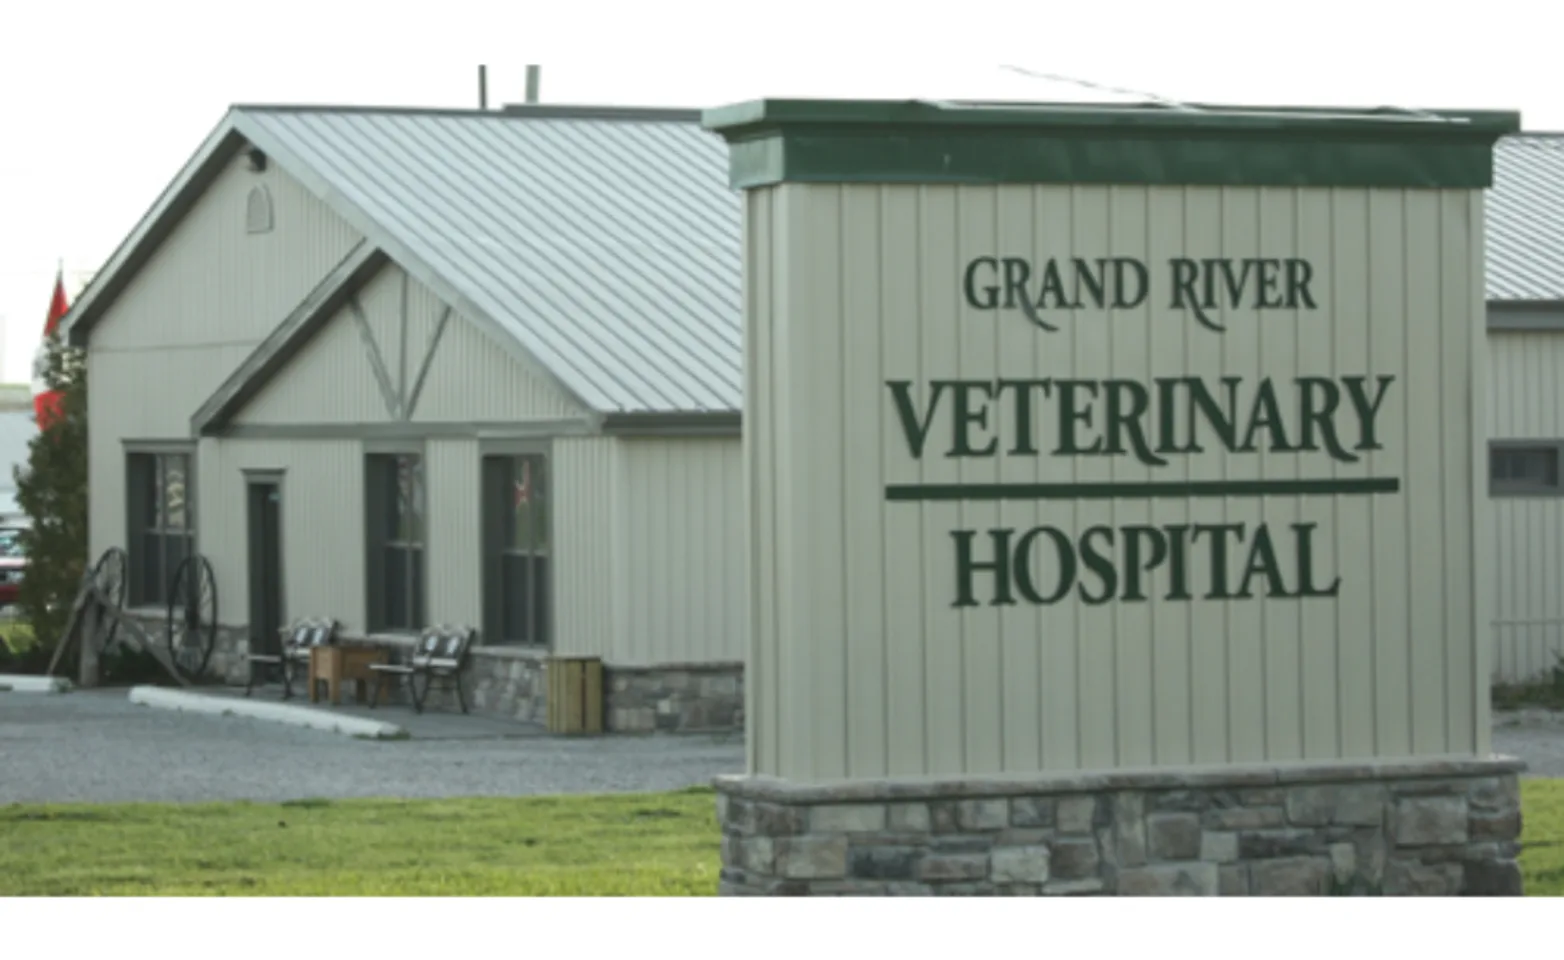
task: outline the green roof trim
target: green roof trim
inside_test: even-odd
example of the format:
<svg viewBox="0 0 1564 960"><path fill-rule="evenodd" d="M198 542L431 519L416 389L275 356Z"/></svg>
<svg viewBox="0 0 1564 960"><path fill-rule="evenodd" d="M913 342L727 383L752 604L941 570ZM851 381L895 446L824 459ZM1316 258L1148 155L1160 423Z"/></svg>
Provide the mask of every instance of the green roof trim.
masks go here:
<svg viewBox="0 0 1564 960"><path fill-rule="evenodd" d="M1068 183L1088 184L1450 188L1482 189L1491 186L1494 141L1520 130L1519 113L1488 111L1416 111L1192 106L1185 108L1140 105L943 103L918 101L757 100L705 111L702 125L727 139L730 149L730 185L741 190L783 183L901 183L946 184Z"/></svg>

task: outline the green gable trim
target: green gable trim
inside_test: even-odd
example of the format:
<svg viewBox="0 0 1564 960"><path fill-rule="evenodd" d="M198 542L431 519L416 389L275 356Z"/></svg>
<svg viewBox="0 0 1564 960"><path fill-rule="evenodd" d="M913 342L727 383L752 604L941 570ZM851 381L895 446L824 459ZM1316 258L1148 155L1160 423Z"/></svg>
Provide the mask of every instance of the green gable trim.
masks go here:
<svg viewBox="0 0 1564 960"><path fill-rule="evenodd" d="M1519 114L1494 112L1417 113L1266 108L1204 108L1188 110L1094 105L946 105L922 102L757 101L707 111L702 122L730 143L730 185L742 189L782 183L911 183L940 184L1073 183L1094 184L1450 188L1484 189L1492 184L1492 146L1499 137L1520 130Z"/></svg>

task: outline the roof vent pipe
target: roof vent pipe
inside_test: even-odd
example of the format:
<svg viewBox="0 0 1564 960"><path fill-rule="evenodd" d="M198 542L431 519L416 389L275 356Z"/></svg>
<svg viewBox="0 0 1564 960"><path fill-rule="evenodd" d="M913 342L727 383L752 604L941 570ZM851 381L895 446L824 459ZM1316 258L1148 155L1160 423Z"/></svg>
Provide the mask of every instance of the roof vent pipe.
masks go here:
<svg viewBox="0 0 1564 960"><path fill-rule="evenodd" d="M478 65L478 92L479 110L487 110L487 74L485 65Z"/></svg>
<svg viewBox="0 0 1564 960"><path fill-rule="evenodd" d="M526 93L525 102L529 104L539 103L540 65L528 65L526 69Z"/></svg>

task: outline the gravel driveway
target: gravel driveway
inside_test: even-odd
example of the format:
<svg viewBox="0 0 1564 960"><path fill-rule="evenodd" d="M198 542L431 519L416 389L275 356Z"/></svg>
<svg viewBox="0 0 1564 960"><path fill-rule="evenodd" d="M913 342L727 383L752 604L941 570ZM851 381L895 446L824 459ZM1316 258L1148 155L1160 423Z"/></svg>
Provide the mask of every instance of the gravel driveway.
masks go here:
<svg viewBox="0 0 1564 960"><path fill-rule="evenodd" d="M132 705L122 690L80 691L62 696L0 694L0 802L279 800L324 797L428 797L581 793L672 789L709 783L714 774L743 771L743 740L738 737L619 737L567 740L533 735L503 738L492 734L505 726L479 721L472 728L489 731L489 736L416 737L405 741L376 742L244 718L196 715ZM454 727L463 720L429 715L432 727ZM385 710L386 718L401 722L409 712Z"/></svg>
<svg viewBox="0 0 1564 960"><path fill-rule="evenodd" d="M0 802L279 800L319 797L422 797L580 793L672 789L709 782L714 775L743 770L743 742L738 736L622 737L570 740L542 737L521 727L481 719L428 715L414 723L412 741L374 742L243 718L194 715L131 705L124 690L82 691L63 696L0 695ZM1522 757L1530 764L1529 776L1564 777L1564 717L1535 713L1498 716L1493 737L1495 751ZM407 711L381 711L389 720L412 720Z"/></svg>

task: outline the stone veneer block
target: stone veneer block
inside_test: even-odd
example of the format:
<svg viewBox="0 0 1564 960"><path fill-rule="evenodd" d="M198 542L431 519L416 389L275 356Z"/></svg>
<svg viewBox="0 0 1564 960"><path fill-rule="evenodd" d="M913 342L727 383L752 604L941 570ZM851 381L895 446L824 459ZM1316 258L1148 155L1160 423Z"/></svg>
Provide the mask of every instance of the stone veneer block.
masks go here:
<svg viewBox="0 0 1564 960"><path fill-rule="evenodd" d="M1076 774L1057 776L861 781L800 786L764 777L719 777L716 782L723 865L719 890L724 894L867 896L924 895L1310 896L1340 894L1520 896L1518 774L1525 765L1508 757L1479 760L1240 768L1225 772Z"/></svg>
<svg viewBox="0 0 1564 960"><path fill-rule="evenodd" d="M605 732L615 733L741 732L744 728L742 663L711 663L707 664L670 664L644 668L604 667ZM463 673L462 687L472 713L537 724L545 723L547 712L546 656L518 647L475 647ZM248 681L248 627L219 625L203 681L241 687ZM165 612L129 611L121 616L137 621L154 641L159 641L167 627ZM430 690L429 708L440 712L459 709L453 692L439 684ZM387 704L405 706L408 702L404 685L387 687ZM295 691L307 696L301 672Z"/></svg>

